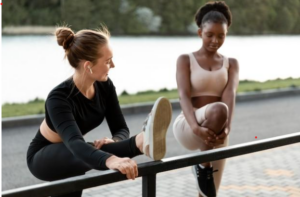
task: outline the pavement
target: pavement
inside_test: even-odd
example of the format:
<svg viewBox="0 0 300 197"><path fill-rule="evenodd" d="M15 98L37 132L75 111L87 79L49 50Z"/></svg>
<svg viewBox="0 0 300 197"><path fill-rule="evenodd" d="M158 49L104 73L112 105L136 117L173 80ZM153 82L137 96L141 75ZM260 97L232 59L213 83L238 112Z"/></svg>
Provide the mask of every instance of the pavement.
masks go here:
<svg viewBox="0 0 300 197"><path fill-rule="evenodd" d="M300 176L299 171L300 162L298 158L300 145L296 144L228 159L225 170L221 187L218 196L223 197L240 196L244 197L260 196L258 197L279 196L300 197ZM276 98L251 101L237 103L235 110L230 137L230 144L233 145L293 133L300 132L300 118L299 114L300 108L300 95L295 95ZM31 140L37 131L39 124L30 126L7 128L2 129L2 191L26 186L40 183L44 183L32 176L26 166L26 154L27 148ZM157 196L197 196L197 190L195 185L195 181L189 168L185 168L158 174L157 177ZM126 181L84 190L83 196L120 196L124 197L129 196L141 196L141 177L133 181ZM168 148L166 158L194 152L186 150L179 145L175 139L170 126L167 136L167 140ZM141 114L124 115L132 136L139 133L141 129L141 125L148 113L139 113ZM102 125L86 135L85 140L90 141L110 135L107 124L104 122ZM134 159L139 163L150 161L146 156L139 156ZM180 112L180 110L174 110L172 122ZM96 173L99 171L93 170L87 173Z"/></svg>
<svg viewBox="0 0 300 197"><path fill-rule="evenodd" d="M300 172L299 168L300 164L299 152L300 148L300 143L286 146L273 149L227 159L222 182L218 193L218 197L292 197L300 197ZM161 173L157 175L156 192L156 197L197 197L197 192L196 183L194 177L191 172L191 168L188 167L177 170ZM83 197L142 197L142 178L139 178L134 181L130 180L84 190Z"/></svg>

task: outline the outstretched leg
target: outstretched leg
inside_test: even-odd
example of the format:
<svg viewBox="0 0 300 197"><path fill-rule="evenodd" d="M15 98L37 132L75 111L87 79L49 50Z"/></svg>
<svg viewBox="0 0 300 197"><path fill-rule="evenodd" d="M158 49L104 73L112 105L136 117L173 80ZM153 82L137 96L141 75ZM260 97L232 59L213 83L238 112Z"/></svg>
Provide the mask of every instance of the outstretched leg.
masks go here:
<svg viewBox="0 0 300 197"><path fill-rule="evenodd" d="M137 135L133 138L130 138L129 143L123 143L128 140L126 140L115 143L104 145L101 149L108 152L113 154L119 157L129 157L131 158L135 156L139 155L143 153L151 158L155 160L159 160L163 158L166 152L166 135L172 116L172 107L168 99L164 98L165 97L161 97L156 100L152 109L144 123L142 128L142 132Z"/></svg>

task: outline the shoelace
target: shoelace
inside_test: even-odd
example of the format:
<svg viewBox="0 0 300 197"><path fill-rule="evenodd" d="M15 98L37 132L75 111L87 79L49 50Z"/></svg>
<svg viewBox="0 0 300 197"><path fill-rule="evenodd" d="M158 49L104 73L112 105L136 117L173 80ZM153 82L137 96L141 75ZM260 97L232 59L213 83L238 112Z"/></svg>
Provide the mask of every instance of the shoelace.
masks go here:
<svg viewBox="0 0 300 197"><path fill-rule="evenodd" d="M207 174L207 178L210 179L213 174L214 173L218 171L217 169L213 171L208 171Z"/></svg>
<svg viewBox="0 0 300 197"><path fill-rule="evenodd" d="M218 169L217 169L213 171L208 170L206 171L207 173L207 178L210 179L210 177L214 174L212 173L218 172ZM199 172L197 169L197 177L199 177Z"/></svg>

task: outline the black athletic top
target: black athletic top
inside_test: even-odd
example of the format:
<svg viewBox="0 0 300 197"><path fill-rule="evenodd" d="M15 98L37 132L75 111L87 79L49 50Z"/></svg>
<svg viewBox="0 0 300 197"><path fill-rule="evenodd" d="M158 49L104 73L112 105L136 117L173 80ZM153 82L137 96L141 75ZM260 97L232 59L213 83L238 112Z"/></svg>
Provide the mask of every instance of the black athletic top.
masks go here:
<svg viewBox="0 0 300 197"><path fill-rule="evenodd" d="M93 99L88 99L78 90L73 81L72 77L71 77L53 89L49 94L45 104L45 116L46 122L50 129L58 133L69 150L93 169L107 169L105 163L107 158L111 156L111 154L97 149L85 142L83 135L100 125L105 117L106 119L114 140L121 140L129 138L129 131L120 108L114 85L110 79L105 82L94 82L95 91L95 95Z"/></svg>

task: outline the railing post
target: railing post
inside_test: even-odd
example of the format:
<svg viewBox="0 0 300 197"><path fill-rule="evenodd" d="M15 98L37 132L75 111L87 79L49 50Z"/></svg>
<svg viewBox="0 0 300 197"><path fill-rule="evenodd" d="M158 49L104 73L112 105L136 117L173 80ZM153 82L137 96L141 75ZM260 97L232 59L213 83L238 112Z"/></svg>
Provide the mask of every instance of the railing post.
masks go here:
<svg viewBox="0 0 300 197"><path fill-rule="evenodd" d="M143 176L142 179L142 196L145 197L155 197L156 195L156 174L150 174L146 176Z"/></svg>

